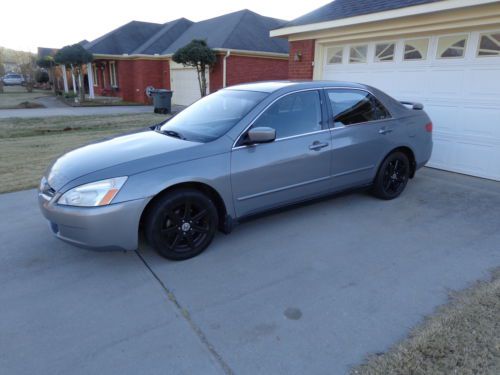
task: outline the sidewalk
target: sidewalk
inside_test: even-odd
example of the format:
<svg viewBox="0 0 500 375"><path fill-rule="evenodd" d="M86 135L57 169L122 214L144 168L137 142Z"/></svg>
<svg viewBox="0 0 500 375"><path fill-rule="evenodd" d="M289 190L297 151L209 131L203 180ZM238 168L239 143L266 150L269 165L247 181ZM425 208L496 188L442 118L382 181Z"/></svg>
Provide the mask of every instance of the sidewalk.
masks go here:
<svg viewBox="0 0 500 375"><path fill-rule="evenodd" d="M62 116L80 116L103 115L134 114L132 113L153 113L153 106L120 106L98 107L77 107L63 106L63 107L29 109L10 109L0 110L0 118L10 118L14 117L23 118L45 117ZM175 112L175 105L173 109Z"/></svg>

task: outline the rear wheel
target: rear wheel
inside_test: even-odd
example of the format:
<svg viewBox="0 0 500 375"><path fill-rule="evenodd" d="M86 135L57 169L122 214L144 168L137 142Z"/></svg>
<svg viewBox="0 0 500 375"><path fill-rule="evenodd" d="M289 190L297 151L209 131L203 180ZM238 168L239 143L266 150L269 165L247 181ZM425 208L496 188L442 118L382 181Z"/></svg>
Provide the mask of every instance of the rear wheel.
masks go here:
<svg viewBox="0 0 500 375"><path fill-rule="evenodd" d="M161 256L173 260L184 260L198 255L205 250L212 241L218 225L218 220L216 207L210 199L199 191L186 189L172 192L160 198L151 209L146 219L145 232L148 241Z"/></svg>
<svg viewBox="0 0 500 375"><path fill-rule="evenodd" d="M382 199L389 200L398 197L404 190L408 181L410 173L410 165L407 155L401 152L393 152L382 163L375 179L373 189L374 195Z"/></svg>

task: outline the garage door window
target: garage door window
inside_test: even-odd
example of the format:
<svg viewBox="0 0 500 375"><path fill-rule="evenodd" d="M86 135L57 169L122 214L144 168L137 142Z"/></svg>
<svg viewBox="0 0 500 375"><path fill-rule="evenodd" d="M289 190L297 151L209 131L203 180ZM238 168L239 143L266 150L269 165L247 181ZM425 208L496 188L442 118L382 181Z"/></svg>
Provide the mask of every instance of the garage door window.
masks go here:
<svg viewBox="0 0 500 375"><path fill-rule="evenodd" d="M455 35L453 36L448 36L440 37L438 42L437 58L459 58L464 57L465 53L466 46L467 40L467 35Z"/></svg>
<svg viewBox="0 0 500 375"><path fill-rule="evenodd" d="M327 49L327 63L330 64L341 64L343 59L343 47L332 47Z"/></svg>
<svg viewBox="0 0 500 375"><path fill-rule="evenodd" d="M427 57L428 47L429 43L429 39L425 38L427 39L423 39L409 40L405 41L404 60L425 60Z"/></svg>
<svg viewBox="0 0 500 375"><path fill-rule="evenodd" d="M321 130L321 111L320 100L318 91L303 91L305 92L294 93L286 96L280 99L268 108L257 120L252 127L270 127L276 129L276 138L283 138L312 132Z"/></svg>
<svg viewBox="0 0 500 375"><path fill-rule="evenodd" d="M395 43L379 43L381 44L376 44L375 49L375 62L383 62L392 61L394 60L395 48Z"/></svg>
<svg viewBox="0 0 500 375"><path fill-rule="evenodd" d="M479 57L488 56L500 56L500 31L495 33L481 34L480 39L478 54Z"/></svg>
<svg viewBox="0 0 500 375"><path fill-rule="evenodd" d="M358 124L390 118L390 114L385 108L374 96L367 92L359 90L329 90L328 95L331 106L335 126Z"/></svg>
<svg viewBox="0 0 500 375"><path fill-rule="evenodd" d="M352 46L350 49L349 59L349 63L366 63L367 61L367 49L368 49L367 45L361 45L357 46Z"/></svg>

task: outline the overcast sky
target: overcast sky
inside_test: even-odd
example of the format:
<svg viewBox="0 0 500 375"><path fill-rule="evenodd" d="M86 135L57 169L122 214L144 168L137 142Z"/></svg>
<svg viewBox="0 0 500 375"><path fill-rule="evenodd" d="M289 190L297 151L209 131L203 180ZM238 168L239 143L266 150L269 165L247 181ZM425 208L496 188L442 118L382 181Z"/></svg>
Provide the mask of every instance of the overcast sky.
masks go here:
<svg viewBox="0 0 500 375"><path fill-rule="evenodd" d="M132 20L162 23L181 17L185 17L194 21L198 21L246 8L266 16L290 20L295 18L329 2L328 0L310 0L306 1L288 0L214 0L210 1L188 0L134 0L95 0L73 1L62 0L50 1L27 0L23 1L7 1L1 5L0 38L0 46L20 50L36 52L37 46L59 48L65 45L78 42L83 39L92 40Z"/></svg>

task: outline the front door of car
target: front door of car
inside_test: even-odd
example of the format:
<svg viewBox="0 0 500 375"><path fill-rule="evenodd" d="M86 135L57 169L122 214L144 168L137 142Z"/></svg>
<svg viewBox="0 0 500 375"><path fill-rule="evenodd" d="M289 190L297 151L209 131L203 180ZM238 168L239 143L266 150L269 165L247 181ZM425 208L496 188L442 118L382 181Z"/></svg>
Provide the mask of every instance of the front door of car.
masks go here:
<svg viewBox="0 0 500 375"><path fill-rule="evenodd" d="M332 182L336 189L341 189L371 183L376 174L378 165L383 158L396 146L396 140L400 135L401 128L397 127L396 122L382 103L366 90L338 88L325 90L330 112L330 117L332 125Z"/></svg>
<svg viewBox="0 0 500 375"><path fill-rule="evenodd" d="M330 170L330 156L331 144L330 133L323 118L320 92L316 89L288 94L270 105L254 122L250 128L269 127L276 130L276 139L271 143L245 144L245 133L233 149L231 159L231 178L234 202L238 217L308 198L329 188Z"/></svg>

